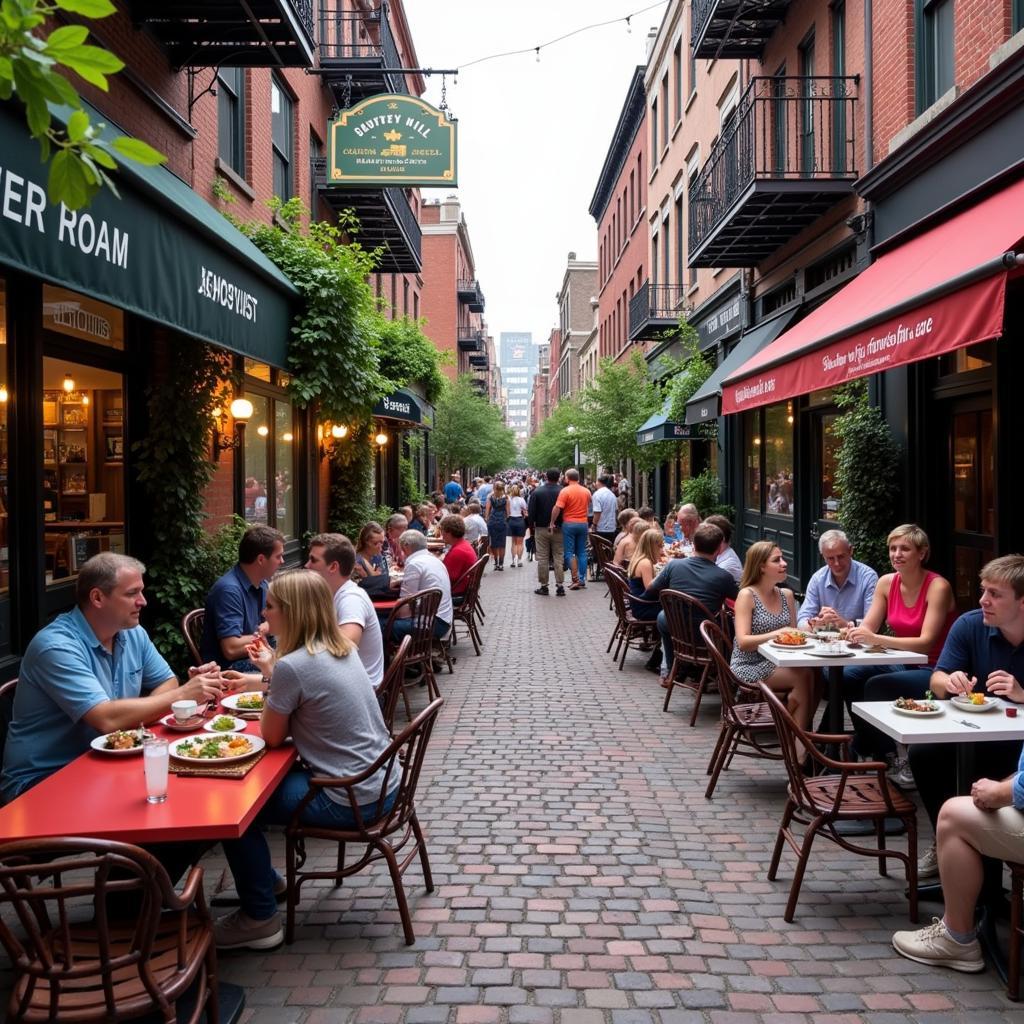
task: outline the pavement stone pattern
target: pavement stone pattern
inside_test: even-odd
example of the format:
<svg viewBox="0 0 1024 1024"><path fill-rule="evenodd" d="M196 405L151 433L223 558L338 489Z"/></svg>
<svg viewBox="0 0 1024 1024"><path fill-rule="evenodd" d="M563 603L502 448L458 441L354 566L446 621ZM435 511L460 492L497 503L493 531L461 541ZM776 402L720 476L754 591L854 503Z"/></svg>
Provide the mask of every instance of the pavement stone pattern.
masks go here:
<svg viewBox="0 0 1024 1024"><path fill-rule="evenodd" d="M646 654L630 652L620 673L605 649L614 622L599 582L563 598L534 596L535 564L512 568L484 579L484 654L476 659L468 640L458 643L456 673L438 676L446 703L434 732L417 800L437 889L428 896L417 863L405 875L418 941L406 947L386 870L381 864L333 889L327 882L304 885L295 943L271 952L222 954L220 974L248 991L243 1021L314 1024L825 1024L1022 1020L993 972L971 975L921 966L898 957L889 946L892 931L909 927L902 879L893 860L888 879L878 876L876 862L823 842L810 863L793 925L781 920L795 860L787 851L776 883L765 876L786 792L781 765L737 758L709 803L704 796L707 763L718 729L718 698L706 698L695 729L687 727L692 696L678 689L666 715L657 677L641 668ZM224 861L217 852L204 860L208 892L220 882ZM333 850L311 846L314 859L333 860ZM922 925L941 907L922 903ZM413 690L417 708L426 700L424 690Z"/></svg>

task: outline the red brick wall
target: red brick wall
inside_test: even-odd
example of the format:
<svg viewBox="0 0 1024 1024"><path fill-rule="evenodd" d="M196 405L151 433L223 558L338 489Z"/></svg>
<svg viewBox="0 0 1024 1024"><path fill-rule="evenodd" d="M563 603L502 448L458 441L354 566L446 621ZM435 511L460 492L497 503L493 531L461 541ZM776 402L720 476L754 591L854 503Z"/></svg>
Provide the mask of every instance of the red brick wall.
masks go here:
<svg viewBox="0 0 1024 1024"><path fill-rule="evenodd" d="M439 351L451 353L451 362L443 369L447 376L454 380L459 368L457 360L458 352L456 343L459 313L459 304L456 290L459 261L457 234L423 234L423 267L422 314L425 320L424 331ZM436 205L424 205L421 209L421 223L425 225L440 223L440 207Z"/></svg>

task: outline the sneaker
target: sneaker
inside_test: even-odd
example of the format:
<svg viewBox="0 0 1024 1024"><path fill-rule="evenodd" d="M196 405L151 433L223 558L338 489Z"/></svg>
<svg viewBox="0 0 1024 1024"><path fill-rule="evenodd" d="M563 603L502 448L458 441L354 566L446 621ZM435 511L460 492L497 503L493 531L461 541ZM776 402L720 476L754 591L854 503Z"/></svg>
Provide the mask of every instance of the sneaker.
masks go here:
<svg viewBox="0 0 1024 1024"><path fill-rule="evenodd" d="M924 880L938 877L939 873L936 845L932 845L918 860L917 869L917 873L919 882Z"/></svg>
<svg viewBox="0 0 1024 1024"><path fill-rule="evenodd" d="M586 589L586 584L581 581L574 581L568 588L575 591L579 590Z"/></svg>
<svg viewBox="0 0 1024 1024"><path fill-rule="evenodd" d="M891 768L887 773L889 780L904 790L916 790L916 786L910 766L909 759L896 757Z"/></svg>
<svg viewBox="0 0 1024 1024"><path fill-rule="evenodd" d="M542 585L534 590L534 593L541 596L549 596L549 589L547 585Z"/></svg>
<svg viewBox="0 0 1024 1024"><path fill-rule="evenodd" d="M283 942L284 936L280 913L276 912L272 917L264 921L255 921L239 909L214 922L214 938L217 949L242 949L264 950L276 948Z"/></svg>
<svg viewBox="0 0 1024 1024"><path fill-rule="evenodd" d="M932 925L916 931L899 931L892 936L892 946L901 955L913 961L930 966L944 966L958 971L971 973L983 971L986 967L977 938L961 944L952 938L941 919L934 917Z"/></svg>
<svg viewBox="0 0 1024 1024"><path fill-rule="evenodd" d="M566 591L562 585L556 585L556 596L566 596Z"/></svg>

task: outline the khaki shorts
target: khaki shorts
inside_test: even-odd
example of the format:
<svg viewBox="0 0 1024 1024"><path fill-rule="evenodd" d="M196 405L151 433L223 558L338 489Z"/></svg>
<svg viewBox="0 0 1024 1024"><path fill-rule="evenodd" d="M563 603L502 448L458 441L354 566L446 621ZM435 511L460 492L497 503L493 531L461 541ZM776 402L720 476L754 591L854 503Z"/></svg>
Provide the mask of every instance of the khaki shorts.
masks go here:
<svg viewBox="0 0 1024 1024"><path fill-rule="evenodd" d="M961 833L968 842L983 855L1007 861L1024 863L1024 812L1012 807L1004 807L994 812L977 809L969 797L957 798L957 823L963 826Z"/></svg>

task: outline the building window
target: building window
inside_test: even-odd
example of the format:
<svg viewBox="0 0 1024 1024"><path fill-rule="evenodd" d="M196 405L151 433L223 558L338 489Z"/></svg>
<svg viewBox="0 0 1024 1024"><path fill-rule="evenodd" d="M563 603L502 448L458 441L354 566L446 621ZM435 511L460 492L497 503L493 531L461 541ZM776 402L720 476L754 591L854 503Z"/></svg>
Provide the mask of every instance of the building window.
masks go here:
<svg viewBox="0 0 1024 1024"><path fill-rule="evenodd" d="M693 47L691 42L688 53L689 57L688 62L689 97L691 97L697 92L697 61ZM692 5L691 7L691 18L692 16Z"/></svg>
<svg viewBox="0 0 1024 1024"><path fill-rule="evenodd" d="M832 155L833 171L838 174L845 174L847 167L847 150L846 139L847 131L845 95L845 83L838 81L846 75L846 63L845 4L844 0L838 0L832 6L832 23L833 74L837 80L834 84L833 93L836 98L833 104L832 147Z"/></svg>
<svg viewBox="0 0 1024 1024"><path fill-rule="evenodd" d="M246 120L245 113L245 72L244 68L224 67L217 72L218 132L218 153L220 160L243 178L246 172L245 161Z"/></svg>
<svg viewBox="0 0 1024 1024"><path fill-rule="evenodd" d="M1012 32L1015 33L1024 29L1024 0L1013 0L1012 9Z"/></svg>
<svg viewBox="0 0 1024 1024"><path fill-rule="evenodd" d="M661 105L662 127L662 136L661 143L663 147L668 147L670 136L670 116L669 93L669 76L667 71L662 80L661 87Z"/></svg>
<svg viewBox="0 0 1024 1024"><path fill-rule="evenodd" d="M652 236L651 245L651 286L657 285L658 281L658 274L659 262L658 258L659 250L659 239L657 234Z"/></svg>
<svg viewBox="0 0 1024 1024"><path fill-rule="evenodd" d="M696 158L692 163L689 169L688 180L688 198L690 209L693 210L697 189L697 182L699 174L699 168ZM689 269L688 285L692 287L697 284L697 268L692 266Z"/></svg>
<svg viewBox="0 0 1024 1024"><path fill-rule="evenodd" d="M293 156L292 115L292 101L275 76L271 77L271 98L273 185L274 195L285 201L291 198L293 193L292 160Z"/></svg>
<svg viewBox="0 0 1024 1024"><path fill-rule="evenodd" d="M323 157L323 143L315 133L311 131L309 143L310 171L310 208L315 218L317 208L318 190L317 179L319 162ZM326 167L320 169L326 183Z"/></svg>
<svg viewBox="0 0 1024 1024"><path fill-rule="evenodd" d="M295 531L294 487L295 471L294 415L278 374L263 364L247 365L246 396L252 403L254 411L245 432L244 467L244 516L247 522L265 524L275 527L287 536L293 536Z"/></svg>
<svg viewBox="0 0 1024 1024"><path fill-rule="evenodd" d="M403 278L403 316L409 317L409 294L410 293L409 282L407 278Z"/></svg>
<svg viewBox="0 0 1024 1024"><path fill-rule="evenodd" d="M779 403L746 413L744 417L745 456L744 479L744 503L746 508L756 513L783 516L792 519L794 498L794 420L792 401Z"/></svg>
<svg viewBox="0 0 1024 1024"><path fill-rule="evenodd" d="M652 162L656 163L658 159L659 148L658 141L658 101L656 97L652 102L651 107L651 142Z"/></svg>
<svg viewBox="0 0 1024 1024"><path fill-rule="evenodd" d="M918 0L918 44L916 48L917 68L917 113L921 112L933 104L952 87L954 80L954 0Z"/></svg>
<svg viewBox="0 0 1024 1024"><path fill-rule="evenodd" d="M675 104L675 120L677 123L682 120L683 110L683 91L681 50L682 46L681 40L676 43L673 55L674 94Z"/></svg>
<svg viewBox="0 0 1024 1024"><path fill-rule="evenodd" d="M799 51L799 62L801 79L800 130L800 171L806 176L812 176L817 169L817 162L815 110L816 104L814 83L815 67L815 39L813 31L801 45Z"/></svg>
<svg viewBox="0 0 1024 1024"><path fill-rule="evenodd" d="M676 251L676 284L682 286L685 281L685 248L683 213L683 197L681 192L675 201Z"/></svg>
<svg viewBox="0 0 1024 1024"><path fill-rule="evenodd" d="M670 246L671 235L670 228L670 217L667 212L663 219L662 230L661 234L663 239L662 250L663 269L662 278L663 284L667 285L671 283Z"/></svg>

